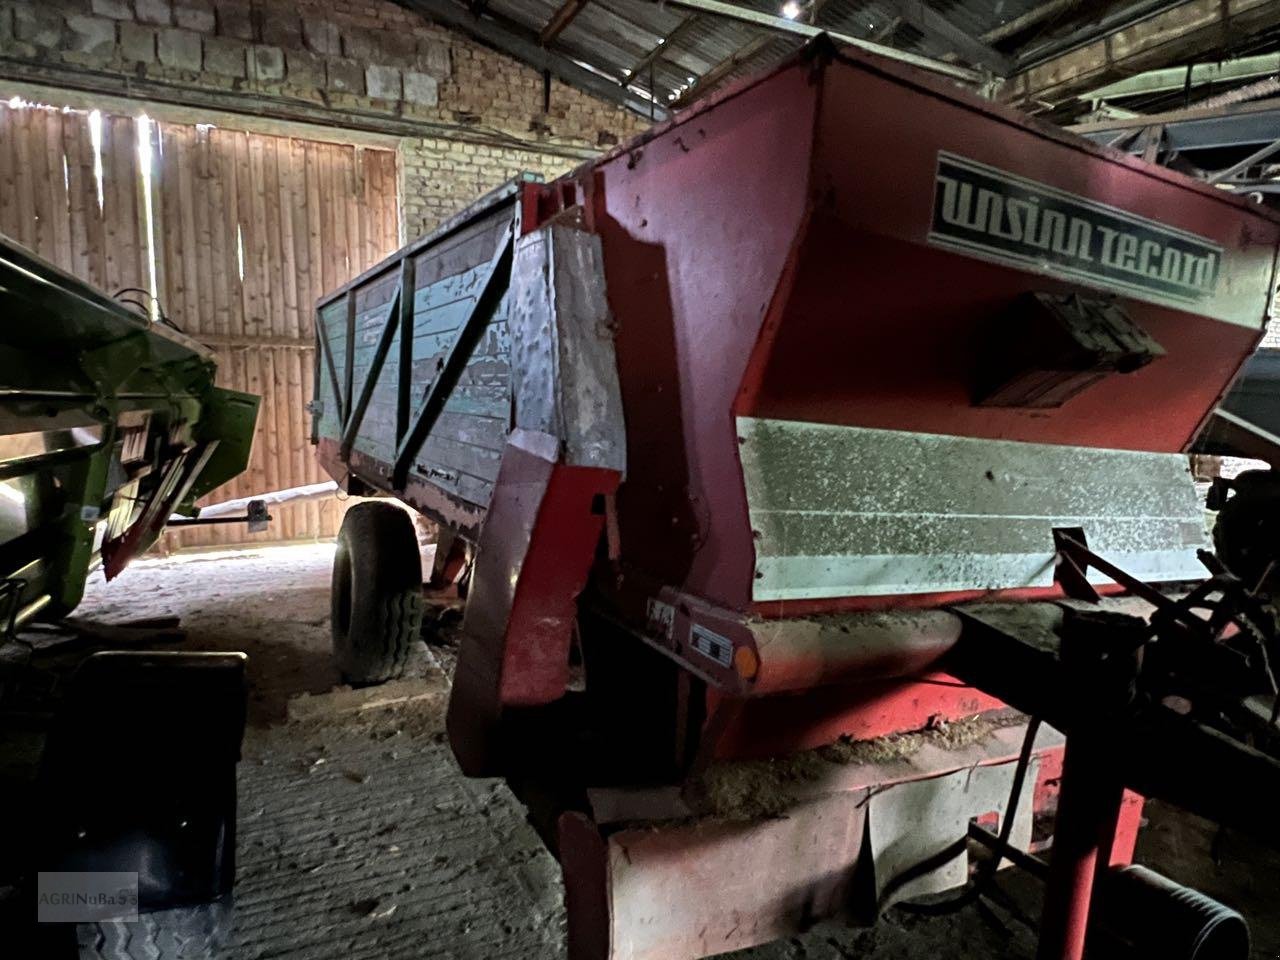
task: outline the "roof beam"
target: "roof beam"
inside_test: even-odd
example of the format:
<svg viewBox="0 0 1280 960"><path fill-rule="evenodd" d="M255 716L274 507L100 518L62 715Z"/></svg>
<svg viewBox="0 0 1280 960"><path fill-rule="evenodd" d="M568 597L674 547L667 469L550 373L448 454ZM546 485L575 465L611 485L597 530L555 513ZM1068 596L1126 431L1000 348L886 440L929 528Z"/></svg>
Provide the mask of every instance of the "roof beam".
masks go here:
<svg viewBox="0 0 1280 960"><path fill-rule="evenodd" d="M978 72L953 64L889 47L855 36L738 6L721 0L666 0L668 5L699 11L747 23L781 33L810 38L827 35L835 44L859 49L971 83L981 83L985 78Z"/></svg>
<svg viewBox="0 0 1280 960"><path fill-rule="evenodd" d="M1137 0L1112 10L1066 34L1048 38L1036 45L1025 47L1017 56L1019 67L1025 69L1082 47L1186 4L1186 0Z"/></svg>
<svg viewBox="0 0 1280 960"><path fill-rule="evenodd" d="M1172 6L1162 0L1168 8L1155 15L1145 15L1086 43L1024 69L1006 82L999 95L1003 101L1018 103L1037 103L1052 106L1074 98L1077 94L1124 77L1195 58L1203 59L1207 51L1221 49L1228 40L1239 40L1280 25L1280 4L1266 0L1184 0Z"/></svg>
<svg viewBox="0 0 1280 960"><path fill-rule="evenodd" d="M980 39L987 44L993 44L1018 34L1060 13L1080 5L1081 0L1049 0L1019 16L983 33Z"/></svg>
<svg viewBox="0 0 1280 960"><path fill-rule="evenodd" d="M676 108L683 107L713 89L718 83L744 63L752 59L777 38L771 35L765 34L755 38L715 65L704 74L696 78L696 83L677 97L673 104Z"/></svg>
<svg viewBox="0 0 1280 960"><path fill-rule="evenodd" d="M450 0L398 0L402 5L419 13L437 23L454 28L489 46L526 63L537 70L549 72L567 84L602 100L628 108L643 116L657 120L666 119L668 112L664 107L632 92L623 85L542 47L535 36L528 36L515 25L510 25L491 17L476 18Z"/></svg>
<svg viewBox="0 0 1280 960"><path fill-rule="evenodd" d="M704 74L698 77L695 84L675 99L674 106L681 107L710 91L726 76L757 55L775 39L772 35L764 34L750 41L716 64ZM814 24L822 8L831 0L812 0L804 9L810 24ZM695 13L690 19L697 19Z"/></svg>
<svg viewBox="0 0 1280 960"><path fill-rule="evenodd" d="M1152 127L1161 127L1167 148L1184 153L1209 149L1233 148L1273 142L1280 127L1280 98L1251 103L1205 109L1201 106L1131 119L1113 119L1070 126L1070 130L1097 142L1115 145L1133 142L1133 135ZM1130 147L1121 148L1134 152Z"/></svg>
<svg viewBox="0 0 1280 960"><path fill-rule="evenodd" d="M916 29L926 37L974 65L988 68L999 76L1007 76L1014 72L1013 60L958 27L922 0L888 0L887 7L902 17L903 21Z"/></svg>
<svg viewBox="0 0 1280 960"><path fill-rule="evenodd" d="M640 75L652 65L661 59L667 49L678 40L693 26L697 23L699 18L698 14L694 13L687 16L669 33L664 37L660 38L654 46L627 71L627 78L633 78Z"/></svg>
<svg viewBox="0 0 1280 960"><path fill-rule="evenodd" d="M539 35L539 41L542 46L549 46L592 0L565 0L542 29Z"/></svg>
<svg viewBox="0 0 1280 960"><path fill-rule="evenodd" d="M1250 79L1280 72L1280 52L1211 63L1201 63L1189 67L1182 65L1148 71L1079 93L1075 99L1097 102L1131 96L1154 94L1185 89L1188 85L1195 86L1202 84Z"/></svg>

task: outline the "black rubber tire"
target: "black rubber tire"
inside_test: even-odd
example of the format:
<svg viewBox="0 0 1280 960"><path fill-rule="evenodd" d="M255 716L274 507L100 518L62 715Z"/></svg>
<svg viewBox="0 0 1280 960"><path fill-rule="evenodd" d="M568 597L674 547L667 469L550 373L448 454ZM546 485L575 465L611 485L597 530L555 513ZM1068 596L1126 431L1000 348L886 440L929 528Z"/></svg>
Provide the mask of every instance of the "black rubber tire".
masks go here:
<svg viewBox="0 0 1280 960"><path fill-rule="evenodd" d="M144 914L135 922L114 921L76 924L76 934L79 960L219 960L231 939L233 915L230 896L210 903L175 908Z"/></svg>
<svg viewBox="0 0 1280 960"><path fill-rule="evenodd" d="M331 619L334 662L347 681L364 684L384 682L402 675L413 643L419 639L423 614L421 562L413 524L405 510L391 503L368 500L352 507L346 514L338 536L331 591Z"/></svg>

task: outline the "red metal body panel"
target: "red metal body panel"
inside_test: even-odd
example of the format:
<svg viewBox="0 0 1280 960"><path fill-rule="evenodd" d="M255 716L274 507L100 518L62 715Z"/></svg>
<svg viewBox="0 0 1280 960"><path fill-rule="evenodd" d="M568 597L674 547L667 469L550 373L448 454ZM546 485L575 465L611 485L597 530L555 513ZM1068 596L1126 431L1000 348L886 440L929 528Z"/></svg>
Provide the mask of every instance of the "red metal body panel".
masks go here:
<svg viewBox="0 0 1280 960"><path fill-rule="evenodd" d="M577 612L576 599L585 582L605 518L592 510L593 499L615 491L619 477L614 471L559 465L555 438L517 431L504 454L499 479L482 534L463 626L466 639L460 650L447 719L451 743L462 769L472 777L503 772L499 729L505 709L550 703L562 697L568 680L570 640Z"/></svg>
<svg viewBox="0 0 1280 960"><path fill-rule="evenodd" d="M628 477L617 498L623 560L689 593L740 610L749 592L753 550L738 459L732 406L765 315L804 219L810 194L808 175L816 99L807 69L796 67L690 118L687 122L589 169L596 206L596 227L604 244L608 297L617 321L616 347L628 429Z"/></svg>
<svg viewBox="0 0 1280 960"><path fill-rule="evenodd" d="M924 729L935 721L964 717L1003 707L1002 702L941 673L816 688L804 692L742 701L728 701L714 693L709 694L709 716L727 703L740 704L710 747L715 758L763 758L783 755L795 750L812 749L845 737L855 740L873 739L898 732Z"/></svg>
<svg viewBox="0 0 1280 960"><path fill-rule="evenodd" d="M765 416L937 433L1123 449L1176 452L1185 448L1260 336L1260 329L1212 320L1212 301L1185 312L1126 297L1125 308L1168 352L1164 358L1129 376L1108 378L1058 409L1002 409L972 405L967 378L977 353L991 346L976 335L993 308L1025 290L1079 290L1079 286L927 245L934 195L916 185L932 183L942 150L1213 239L1234 257L1257 258L1263 278L1271 272L1278 235L1274 223L1242 214L1238 201L1189 182L1173 187L1166 171L1103 159L1098 149L1004 116L966 98L942 96L886 67L885 72L832 69L824 75L812 177L822 196L799 258L798 274L758 387L748 384L738 409ZM1252 319L1260 320L1267 307L1260 281ZM902 348L906 330L911 330L910 350Z"/></svg>
<svg viewBox="0 0 1280 960"><path fill-rule="evenodd" d="M1267 300L1225 288L1194 313L1124 297L1125 308L1166 350L1165 358L1136 373L1109 379L1055 411L974 407L966 378L983 344L978 325L1023 291L1080 290L1081 286L928 245L938 151L950 151L1208 238L1268 287L1280 226L1240 202L1185 178L1122 157L895 66L864 59L804 59L728 94L573 175L590 198L604 246L610 302L618 321L617 347L629 434L628 477L617 498L623 565L720 606L774 616L776 605L752 605L753 548L736 449L734 414L978 437L1167 452L1183 450L1258 339ZM1221 322L1210 315L1243 310L1253 326Z"/></svg>
<svg viewBox="0 0 1280 960"><path fill-rule="evenodd" d="M977 438L1161 453L1184 451L1260 337L1280 236L1277 220L1213 189L1083 142L895 65L817 54L732 90L547 188L530 208L543 219L569 203L584 204L602 241L628 435L627 477L616 495L617 529L591 588L630 630L707 684L695 764L780 755L846 738L868 739L997 708L1000 702L937 671L945 637L904 642L895 671L866 651L847 660L791 642L764 647L759 622L789 623L834 612L938 607L992 593L976 591L755 602L752 590L756 559L735 419L742 416ZM1151 296L1116 294L1130 318L1165 350L1163 356L1136 372L1104 379L1061 407L1036 410L975 405L971 377L991 318L1026 293L1090 293L1098 287L931 244L939 153L948 153L1203 239L1232 264L1226 281L1202 302L1180 307ZM571 901L592 900L570 920L582 956L634 956L607 910L621 864L611 865L611 834L582 819L561 834ZM714 888L698 873L709 865L684 847L689 837L658 833L618 841L679 890ZM1079 878L1131 857L1141 816L1142 798L1127 792L1105 826L1105 843L1077 842ZM1042 813L1057 807L1063 750L1042 751L1034 806ZM688 655L698 627L728 639L736 657L717 664ZM1081 928L1081 903L1063 903L1050 939L1074 951ZM653 956L685 956L713 949L690 928ZM1054 589L999 590L1001 600L1041 600ZM728 855L728 865L753 862L749 843ZM823 820L798 811L801 833ZM706 909L732 911L728 895Z"/></svg>
<svg viewBox="0 0 1280 960"><path fill-rule="evenodd" d="M876 908L866 902L867 885L873 882L877 799L894 787L927 781L936 787L951 778L969 783L984 770L1011 769L1024 728L1016 727L987 743L948 757L934 756L916 765L891 760L842 768L809 795L803 788L783 816L750 819L686 818L646 824L623 823L604 828L582 813L567 814L559 820L558 833L569 915L570 957L592 960L603 957L651 960L698 957L743 948L807 927L818 918ZM965 821L991 812L977 796L960 805ZM929 812L938 813L950 806L945 791L938 791ZM1060 748L1046 750L1050 770ZM928 832L934 825L921 822L919 832Z"/></svg>

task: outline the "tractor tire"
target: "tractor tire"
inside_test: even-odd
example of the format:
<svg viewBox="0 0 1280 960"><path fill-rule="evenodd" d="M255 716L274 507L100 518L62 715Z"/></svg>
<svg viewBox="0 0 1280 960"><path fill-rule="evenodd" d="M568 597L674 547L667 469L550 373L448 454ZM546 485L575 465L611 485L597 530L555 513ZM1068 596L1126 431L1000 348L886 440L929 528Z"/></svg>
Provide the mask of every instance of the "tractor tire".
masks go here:
<svg viewBox="0 0 1280 960"><path fill-rule="evenodd" d="M78 960L216 960L223 955L231 939L233 913L229 897L209 903L175 908L140 915L136 922L105 921L76 924Z"/></svg>
<svg viewBox="0 0 1280 960"><path fill-rule="evenodd" d="M423 613L421 564L413 523L405 510L384 501L366 501L352 507L344 518L337 541L331 592L331 619L334 662L343 676L350 683L369 684L384 682L402 675L413 643L419 639Z"/></svg>

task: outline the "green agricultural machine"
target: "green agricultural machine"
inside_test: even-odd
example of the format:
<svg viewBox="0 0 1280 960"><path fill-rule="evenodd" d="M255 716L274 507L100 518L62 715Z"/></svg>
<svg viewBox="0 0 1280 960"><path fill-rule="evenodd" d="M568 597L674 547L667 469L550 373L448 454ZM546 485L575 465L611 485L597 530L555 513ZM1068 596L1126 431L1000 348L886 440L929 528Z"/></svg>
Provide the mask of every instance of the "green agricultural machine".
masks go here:
<svg viewBox="0 0 1280 960"><path fill-rule="evenodd" d="M10 644L25 627L67 616L82 599L87 576L98 562L111 580L180 515L195 515L195 500L245 469L260 399L214 386L214 354L153 311L144 290L106 296L0 235L0 717L0 744L37 742L30 764L10 763L0 782L0 821L21 826L0 836L7 858L0 887L20 891L16 925L22 956L169 960L177 956L165 944L184 943L181 957L214 957L229 928L229 898L234 876L235 769L243 736L247 698L244 653L138 649L41 655L34 643ZM38 905L84 891L41 887L57 877L132 876L132 913L122 916L113 908L47 918ZM247 518L252 528L268 518L260 504Z"/></svg>
<svg viewBox="0 0 1280 960"><path fill-rule="evenodd" d="M155 541L173 513L192 513L194 500L241 472L248 461L259 398L214 386L213 353L180 331L90 287L7 239L0 236L0 567L0 625L7 634L28 621L57 619L69 613L82 598L86 576L98 557L109 580Z"/></svg>

